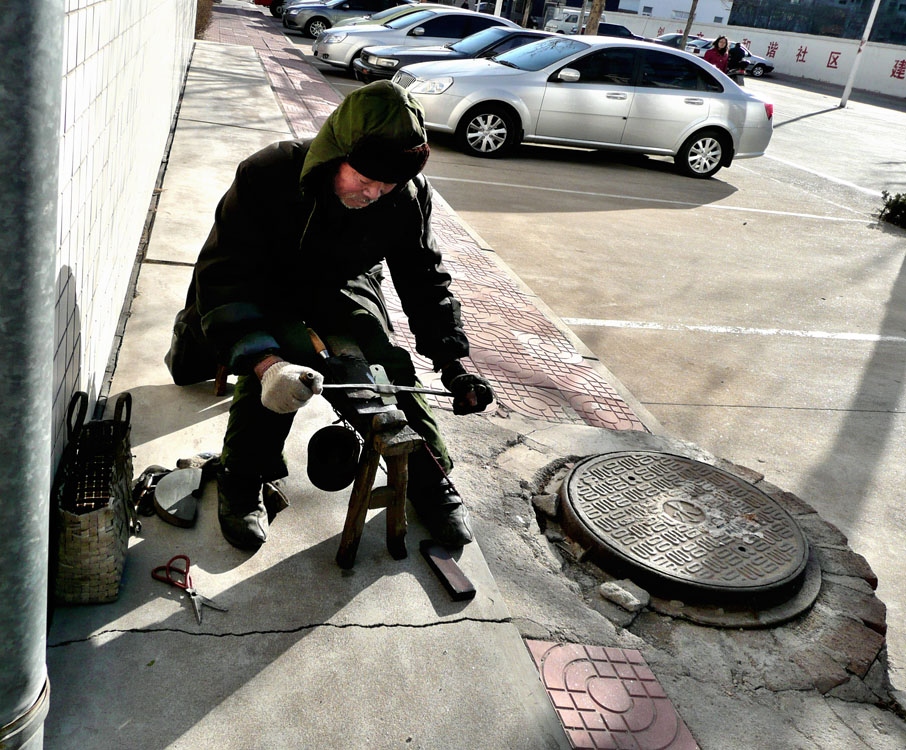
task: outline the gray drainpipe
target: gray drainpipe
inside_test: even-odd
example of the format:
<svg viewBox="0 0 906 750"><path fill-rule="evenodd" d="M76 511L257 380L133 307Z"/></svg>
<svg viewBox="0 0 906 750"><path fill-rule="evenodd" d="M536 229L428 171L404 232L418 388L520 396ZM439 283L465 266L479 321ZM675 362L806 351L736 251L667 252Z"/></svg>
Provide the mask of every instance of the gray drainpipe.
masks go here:
<svg viewBox="0 0 906 750"><path fill-rule="evenodd" d="M55 282L62 74L63 0L34 0L4 4L0 17L0 572L0 748L42 749L44 721L49 706L46 661L49 499L51 481Z"/></svg>

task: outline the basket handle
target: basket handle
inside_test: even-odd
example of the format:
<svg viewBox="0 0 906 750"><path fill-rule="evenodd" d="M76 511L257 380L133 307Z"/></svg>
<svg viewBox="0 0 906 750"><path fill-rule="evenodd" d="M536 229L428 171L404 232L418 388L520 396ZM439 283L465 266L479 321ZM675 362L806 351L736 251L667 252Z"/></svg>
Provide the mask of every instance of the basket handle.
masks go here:
<svg viewBox="0 0 906 750"><path fill-rule="evenodd" d="M68 440L71 444L81 432L87 413L89 399L87 393L80 391L76 391L73 395L68 408L67 417L67 432Z"/></svg>
<svg viewBox="0 0 906 750"><path fill-rule="evenodd" d="M132 404L132 396L130 392L123 392L117 399L114 412L114 425L117 430L124 432L129 428L131 422ZM125 417L122 415L125 410Z"/></svg>

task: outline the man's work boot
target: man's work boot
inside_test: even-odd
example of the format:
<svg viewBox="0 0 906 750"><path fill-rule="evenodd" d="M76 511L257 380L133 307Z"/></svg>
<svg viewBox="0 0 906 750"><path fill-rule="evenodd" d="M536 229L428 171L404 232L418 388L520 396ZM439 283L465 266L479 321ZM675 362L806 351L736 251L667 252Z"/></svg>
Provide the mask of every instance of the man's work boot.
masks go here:
<svg viewBox="0 0 906 750"><path fill-rule="evenodd" d="M448 480L444 479L434 487L418 492L413 492L412 503L419 517L435 541L448 548L455 549L472 542L473 536L468 511L456 489Z"/></svg>
<svg viewBox="0 0 906 750"><path fill-rule="evenodd" d="M218 497L218 518L224 538L235 547L246 550L256 550L267 540L268 526L268 515L261 495L262 483L260 478L237 474L226 469L222 469L217 473Z"/></svg>
<svg viewBox="0 0 906 750"><path fill-rule="evenodd" d="M284 483L279 479L264 483L262 490L263 501L267 514L268 524L273 523L274 519L278 513L290 506L290 502L286 494Z"/></svg>

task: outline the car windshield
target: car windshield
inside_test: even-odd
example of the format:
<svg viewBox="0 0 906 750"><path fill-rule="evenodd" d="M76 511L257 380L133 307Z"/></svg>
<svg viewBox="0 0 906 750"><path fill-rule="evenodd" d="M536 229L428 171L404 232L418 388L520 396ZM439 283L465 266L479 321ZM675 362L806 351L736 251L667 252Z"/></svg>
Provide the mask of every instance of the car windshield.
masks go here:
<svg viewBox="0 0 906 750"><path fill-rule="evenodd" d="M576 39L569 39L558 36L531 43L494 57L494 60L508 66L528 71L537 71L542 69L578 52L588 49L590 45Z"/></svg>
<svg viewBox="0 0 906 750"><path fill-rule="evenodd" d="M435 15L434 11L423 10L418 12L405 15L391 20L382 25L385 27L395 29L402 28L414 23L417 24L422 22Z"/></svg>
<svg viewBox="0 0 906 750"><path fill-rule="evenodd" d="M405 15L402 11L408 10L407 6L393 6L376 13L374 13L369 17L373 20L378 20L386 18L389 16L396 16L401 14ZM418 9L413 9L413 12Z"/></svg>
<svg viewBox="0 0 906 750"><path fill-rule="evenodd" d="M335 8L339 7L348 0L328 0L323 4L329 8Z"/></svg>
<svg viewBox="0 0 906 750"><path fill-rule="evenodd" d="M503 36L509 33L504 27L490 27L448 45L449 48L461 53L468 55L475 54Z"/></svg>

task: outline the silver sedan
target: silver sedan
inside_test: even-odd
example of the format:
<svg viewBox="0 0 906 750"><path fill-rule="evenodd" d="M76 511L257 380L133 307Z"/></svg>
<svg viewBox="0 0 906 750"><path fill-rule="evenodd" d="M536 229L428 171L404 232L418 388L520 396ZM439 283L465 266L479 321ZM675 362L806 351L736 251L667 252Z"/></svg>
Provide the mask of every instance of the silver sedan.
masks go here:
<svg viewBox="0 0 906 750"><path fill-rule="evenodd" d="M602 37L556 36L526 45L491 59L419 63L401 69L392 80L410 91L424 105L427 129L454 134L463 151L481 157L501 157L522 142L626 151L671 156L679 172L692 177L708 178L736 158L752 158L764 154L772 135L773 106L746 92L714 67L686 53L650 43Z"/></svg>
<svg viewBox="0 0 906 750"><path fill-rule="evenodd" d="M462 9L427 9L391 20L379 26L366 25L338 27L321 33L312 46L312 54L323 62L350 71L353 62L366 46L389 45L422 46L440 45L466 37L491 26L498 25L519 28L517 24L503 18Z"/></svg>
<svg viewBox="0 0 906 750"><path fill-rule="evenodd" d="M330 28L343 19L359 17L386 10L399 5L416 5L415 0L328 0L324 2L305 2L286 6L282 16L282 23L285 29L300 31L307 37L315 38L323 31Z"/></svg>

